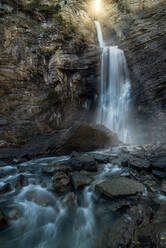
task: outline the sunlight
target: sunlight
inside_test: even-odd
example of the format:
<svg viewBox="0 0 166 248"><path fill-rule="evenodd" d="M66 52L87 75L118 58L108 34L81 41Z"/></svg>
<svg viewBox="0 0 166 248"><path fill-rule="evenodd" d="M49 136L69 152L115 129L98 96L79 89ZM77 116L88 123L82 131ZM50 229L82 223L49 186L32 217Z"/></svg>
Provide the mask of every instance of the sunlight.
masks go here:
<svg viewBox="0 0 166 248"><path fill-rule="evenodd" d="M98 12L100 10L101 0L95 0L95 11Z"/></svg>

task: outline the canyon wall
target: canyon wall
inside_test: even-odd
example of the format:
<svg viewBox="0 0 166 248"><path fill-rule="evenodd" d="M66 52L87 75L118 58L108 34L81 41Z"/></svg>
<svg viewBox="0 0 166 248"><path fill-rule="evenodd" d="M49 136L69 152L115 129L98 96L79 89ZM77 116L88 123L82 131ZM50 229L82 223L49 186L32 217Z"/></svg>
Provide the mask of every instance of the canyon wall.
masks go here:
<svg viewBox="0 0 166 248"><path fill-rule="evenodd" d="M93 112L93 105L96 93L96 82L99 72L100 51L98 50L95 42L96 38L93 21L85 10L81 1L42 1L38 0L26 1L10 1L2 0L0 4L0 34L1 38L0 43L0 147L21 145L31 138L36 134L52 130L56 128L64 128L69 126L76 120L84 120L88 118L88 113Z"/></svg>

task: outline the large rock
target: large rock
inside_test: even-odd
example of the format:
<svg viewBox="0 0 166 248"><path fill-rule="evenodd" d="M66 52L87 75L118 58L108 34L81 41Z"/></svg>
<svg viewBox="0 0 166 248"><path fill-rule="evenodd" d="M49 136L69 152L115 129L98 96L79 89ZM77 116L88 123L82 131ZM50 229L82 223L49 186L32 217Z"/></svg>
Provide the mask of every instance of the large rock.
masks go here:
<svg viewBox="0 0 166 248"><path fill-rule="evenodd" d="M57 155L63 155L70 154L74 151L81 152L87 152L110 147L115 146L122 143L118 139L116 134L112 133L109 129L101 125L92 125L85 123L80 124L76 122L76 124L72 127L67 129L57 130L39 135L35 137L29 142L21 148L9 149L0 149L0 158L23 158L30 159L35 156L40 155L48 155L52 154Z"/></svg>
<svg viewBox="0 0 166 248"><path fill-rule="evenodd" d="M166 173L159 170L152 170L152 174L157 177L161 179L166 179Z"/></svg>
<svg viewBox="0 0 166 248"><path fill-rule="evenodd" d="M86 155L82 155L84 156L80 156L78 157L72 158L70 162L73 169L76 170L80 171L81 170L93 171L96 172L97 170L97 163L93 157Z"/></svg>
<svg viewBox="0 0 166 248"><path fill-rule="evenodd" d="M143 193L145 189L145 188L142 184L137 181L124 177L120 177L118 178L110 179L103 182L95 186L95 190L109 197L123 197L135 195L138 193Z"/></svg>
<svg viewBox="0 0 166 248"><path fill-rule="evenodd" d="M82 123L84 124L77 124L72 128L67 131L64 137L64 140L62 140L61 147L56 151L67 153L71 153L72 151L85 152L101 149L111 146L117 145L121 143L120 142L117 137L117 135L113 133L108 129L103 126L99 125L93 126L86 123Z"/></svg>
<svg viewBox="0 0 166 248"><path fill-rule="evenodd" d="M150 163L149 161L145 159L142 159L134 157L130 159L129 158L129 163L130 167L131 167L137 170L146 170L150 169Z"/></svg>
<svg viewBox="0 0 166 248"><path fill-rule="evenodd" d="M164 156L158 156L151 158L151 163L152 167L158 169L162 169L166 171L166 155Z"/></svg>
<svg viewBox="0 0 166 248"><path fill-rule="evenodd" d="M92 179L86 175L82 174L78 172L73 172L71 175L71 180L75 190L77 190L77 189L82 187L85 186L89 185L92 181Z"/></svg>

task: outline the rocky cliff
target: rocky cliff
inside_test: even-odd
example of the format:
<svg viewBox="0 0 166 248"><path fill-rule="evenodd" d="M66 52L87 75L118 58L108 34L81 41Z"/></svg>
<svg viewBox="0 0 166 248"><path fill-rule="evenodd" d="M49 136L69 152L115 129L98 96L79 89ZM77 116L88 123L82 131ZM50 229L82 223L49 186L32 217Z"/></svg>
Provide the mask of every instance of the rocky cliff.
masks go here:
<svg viewBox="0 0 166 248"><path fill-rule="evenodd" d="M0 33L1 37L0 44L0 146L21 145L33 136L33 135L54 129L69 126L73 120L85 119L88 118L86 112L93 111L92 107L95 96L96 80L98 76L98 67L100 54L95 44L95 32L93 20L89 18L88 14L83 8L81 1L67 1L42 1L38 0L28 1L4 1L2 0L0 4Z"/></svg>

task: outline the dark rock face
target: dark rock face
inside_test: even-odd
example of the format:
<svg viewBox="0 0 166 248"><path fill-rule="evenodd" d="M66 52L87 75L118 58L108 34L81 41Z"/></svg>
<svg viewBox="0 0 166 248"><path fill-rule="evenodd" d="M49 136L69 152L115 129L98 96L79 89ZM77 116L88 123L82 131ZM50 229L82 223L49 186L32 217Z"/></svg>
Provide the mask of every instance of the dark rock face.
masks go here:
<svg viewBox="0 0 166 248"><path fill-rule="evenodd" d="M145 189L143 185L143 184L140 183L134 180L123 177L119 177L121 178L115 178L111 180L108 180L96 185L95 189L99 192L109 197L123 197L132 195L136 195L138 193L143 193Z"/></svg>
<svg viewBox="0 0 166 248"><path fill-rule="evenodd" d="M0 136L0 147L22 145L35 134L41 133L52 130L58 126L68 127L73 124L73 120L86 120L89 111L93 112L92 104L96 94L96 87L98 79L98 68L100 57L100 50L97 49L94 43L95 39L95 30L92 21L84 8L84 4L79 4L79 7L82 12L77 11L77 4L68 6L68 2L62 1L46 1L50 4L33 1L29 2L24 0L18 3L15 1L6 1L2 0L0 4L1 17L0 18L0 65L0 127L1 131ZM84 25L83 19L86 17L87 23ZM76 27L81 25L80 30ZM61 8L56 7L61 5Z"/></svg>

